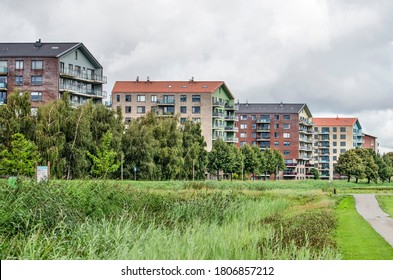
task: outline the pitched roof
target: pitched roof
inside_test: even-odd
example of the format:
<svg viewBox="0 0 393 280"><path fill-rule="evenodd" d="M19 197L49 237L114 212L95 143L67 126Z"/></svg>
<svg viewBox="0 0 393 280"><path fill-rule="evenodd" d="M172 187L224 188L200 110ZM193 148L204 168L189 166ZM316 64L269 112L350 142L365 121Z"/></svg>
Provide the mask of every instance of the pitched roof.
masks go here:
<svg viewBox="0 0 393 280"><path fill-rule="evenodd" d="M227 90L229 94L234 97L223 81L116 81L112 91L112 93L212 93L218 89L222 86Z"/></svg>
<svg viewBox="0 0 393 280"><path fill-rule="evenodd" d="M306 104L278 103L239 103L239 108L236 114L247 113L299 113L305 106L307 111L311 117L311 114Z"/></svg>
<svg viewBox="0 0 393 280"><path fill-rule="evenodd" d="M82 43L40 43L40 45L36 43L0 43L0 57L25 57L29 56L40 57L57 57L70 50L77 47Z"/></svg>
<svg viewBox="0 0 393 280"><path fill-rule="evenodd" d="M325 127L332 126L338 126L336 127L343 126L354 126L354 124L359 120L356 118L348 118L335 117L331 118L313 118L313 122L314 122L316 126L327 126Z"/></svg>

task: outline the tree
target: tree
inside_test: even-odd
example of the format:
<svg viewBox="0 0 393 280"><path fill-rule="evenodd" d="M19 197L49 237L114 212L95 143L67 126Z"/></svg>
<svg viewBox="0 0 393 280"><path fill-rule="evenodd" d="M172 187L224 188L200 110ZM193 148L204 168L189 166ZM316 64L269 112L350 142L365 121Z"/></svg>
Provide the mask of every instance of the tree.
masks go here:
<svg viewBox="0 0 393 280"><path fill-rule="evenodd" d="M381 171L382 173L383 171L383 177L380 174L381 179L384 178L386 181L387 179L389 183L391 182L391 178L393 175L393 153L386 153L388 154L384 154L381 158L386 165L385 169L384 166Z"/></svg>
<svg viewBox="0 0 393 280"><path fill-rule="evenodd" d="M21 175L32 176L34 173L35 164L40 160L37 148L35 144L31 141L25 138L23 134L17 133L12 136L11 144L9 149L5 149L0 152L0 173L4 175L10 175L17 176Z"/></svg>
<svg viewBox="0 0 393 280"><path fill-rule="evenodd" d="M272 175L270 174L274 174L276 178L279 171L285 170L286 167L284 158L281 153L277 150L275 150L265 149L262 154L265 165L264 164L263 170L267 177L267 174Z"/></svg>
<svg viewBox="0 0 393 280"><path fill-rule="evenodd" d="M357 155L353 149L351 149L340 155L335 168L335 171L340 174L347 176L349 182L352 176L356 177L356 182L358 182L358 180L364 173L364 166L361 158Z"/></svg>
<svg viewBox="0 0 393 280"><path fill-rule="evenodd" d="M314 180L320 179L320 174L318 169L313 167L313 168L310 169L310 171L311 175L315 176L314 177Z"/></svg>
<svg viewBox="0 0 393 280"><path fill-rule="evenodd" d="M232 180L233 173L240 173L242 169L243 160L243 156L240 150L237 146L233 145L228 145L229 149L228 150L227 161L223 169L224 173L226 173L230 174L231 182Z"/></svg>
<svg viewBox="0 0 393 280"><path fill-rule="evenodd" d="M371 180L375 182L375 184L378 180L378 171L379 167L378 166L375 162L374 157L376 155L374 151L370 149L360 148L358 148L358 147L354 149L355 153L361 158L364 168L364 175L368 180L368 185L371 181Z"/></svg>
<svg viewBox="0 0 393 280"><path fill-rule="evenodd" d="M91 173L95 176L101 177L105 179L107 175L112 173L118 170L120 166L120 162L116 160L117 154L112 148L111 150L112 135L110 131L107 131L102 138L102 143L99 148L96 148L96 154L91 154L88 150L86 154L90 157L93 162L92 168L91 169Z"/></svg>
<svg viewBox="0 0 393 280"><path fill-rule="evenodd" d="M254 174L260 172L261 166L261 160L260 153L261 155L260 149L256 146L255 145L251 147L247 144L241 147L241 152L243 156L244 162L244 172L248 174L253 174L253 180L254 178Z"/></svg>
<svg viewBox="0 0 393 280"><path fill-rule="evenodd" d="M213 173L215 173L218 179L219 181L220 179L220 172L224 170L227 166L230 159L229 160L228 156L230 152L229 147L226 142L225 143L222 139L218 139L213 142L213 146L211 151L208 154L208 162L207 166L208 172Z"/></svg>

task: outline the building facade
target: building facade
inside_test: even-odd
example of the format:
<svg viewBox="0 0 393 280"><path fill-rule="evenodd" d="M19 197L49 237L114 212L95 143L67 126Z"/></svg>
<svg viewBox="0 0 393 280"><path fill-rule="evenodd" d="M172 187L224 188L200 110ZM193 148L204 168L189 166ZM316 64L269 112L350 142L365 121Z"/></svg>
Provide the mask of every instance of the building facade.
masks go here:
<svg viewBox="0 0 393 280"><path fill-rule="evenodd" d="M23 92L27 91L31 93L32 108L36 107L43 103L60 98L64 92L69 92L71 105L76 106L83 104L90 100L96 103L102 103L102 99L106 97L106 93L103 89L103 86L106 82L106 78L103 74L103 68L99 63L82 43L44 43L40 40L34 43L0 43L0 104L6 104L8 95L15 89L19 90Z"/></svg>
<svg viewBox="0 0 393 280"><path fill-rule="evenodd" d="M305 179L311 176L310 172L312 155L313 129L312 115L306 104L260 103L241 103L237 112L238 119L237 126L239 130L236 137L239 138L239 147L247 144L252 145L256 145L262 150L267 148L279 150L283 154L287 168L281 176L285 179Z"/></svg>
<svg viewBox="0 0 393 280"><path fill-rule="evenodd" d="M377 137L367 134L363 133L363 141L362 146L363 148L367 148L371 149L377 153L379 152L379 145L377 141Z"/></svg>
<svg viewBox="0 0 393 280"><path fill-rule="evenodd" d="M341 118L338 117L334 118L312 118L315 124L314 145L314 162L320 173L322 179L327 179L332 180L340 176L334 172L335 165L340 155L348 150L358 147L362 147L363 137L362 128L358 119L356 118Z"/></svg>
<svg viewBox="0 0 393 280"><path fill-rule="evenodd" d="M237 119L235 113L236 107L234 103L234 97L224 82L220 81L195 81L192 79L188 81L150 81L149 79L140 82L138 77L135 81L117 81L114 86L112 92L112 108L115 110L120 108L122 112L124 121L126 125L134 118L140 117L150 111L156 112L158 116L162 117L178 115L181 123L188 119L201 124L201 130L206 142L208 151L211 150L213 141L220 138L229 143L237 143L235 122Z"/></svg>

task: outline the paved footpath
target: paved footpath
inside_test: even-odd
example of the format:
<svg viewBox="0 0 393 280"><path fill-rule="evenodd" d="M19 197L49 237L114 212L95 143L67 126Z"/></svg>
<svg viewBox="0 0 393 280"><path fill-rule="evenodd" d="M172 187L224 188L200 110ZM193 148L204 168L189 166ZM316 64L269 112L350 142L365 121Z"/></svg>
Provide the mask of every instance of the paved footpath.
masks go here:
<svg viewBox="0 0 393 280"><path fill-rule="evenodd" d="M393 247L393 220L387 213L383 212L378 203L376 199L374 194L354 194L355 201L357 210L359 214L363 216L380 235Z"/></svg>

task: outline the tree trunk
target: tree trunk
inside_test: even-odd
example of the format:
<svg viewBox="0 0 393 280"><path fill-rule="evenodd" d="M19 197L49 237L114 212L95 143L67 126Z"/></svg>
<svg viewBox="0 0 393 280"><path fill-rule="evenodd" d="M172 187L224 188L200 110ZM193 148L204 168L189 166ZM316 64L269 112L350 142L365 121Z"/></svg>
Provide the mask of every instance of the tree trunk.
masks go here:
<svg viewBox="0 0 393 280"><path fill-rule="evenodd" d="M347 182L350 182L350 176L348 176Z"/></svg>
<svg viewBox="0 0 393 280"><path fill-rule="evenodd" d="M356 178L356 185L358 182L358 178Z"/></svg>

